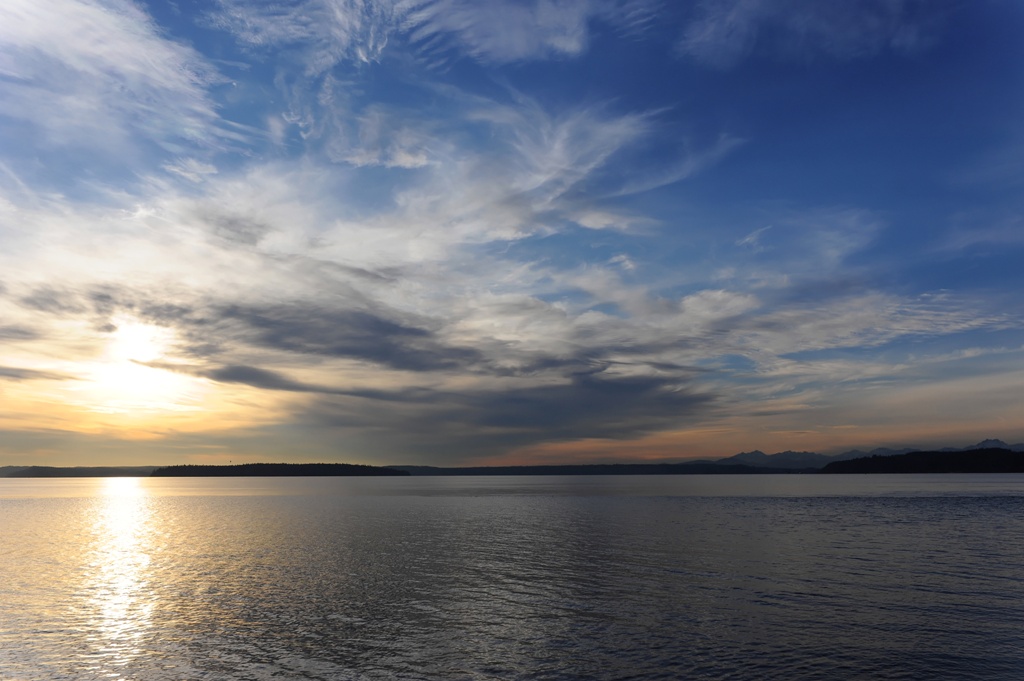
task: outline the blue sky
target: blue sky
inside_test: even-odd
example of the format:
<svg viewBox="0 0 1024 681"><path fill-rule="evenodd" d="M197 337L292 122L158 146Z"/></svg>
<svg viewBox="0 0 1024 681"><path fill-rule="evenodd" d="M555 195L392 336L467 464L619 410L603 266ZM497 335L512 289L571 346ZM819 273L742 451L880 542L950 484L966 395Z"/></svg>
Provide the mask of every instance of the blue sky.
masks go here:
<svg viewBox="0 0 1024 681"><path fill-rule="evenodd" d="M668 460L787 448L833 452L854 447L964 445L988 437L1024 441L1024 274L1024 4L1007 1L625 0L296 0L278 3L7 0L0 9L0 425L0 463L75 464L310 460L426 464Z"/></svg>

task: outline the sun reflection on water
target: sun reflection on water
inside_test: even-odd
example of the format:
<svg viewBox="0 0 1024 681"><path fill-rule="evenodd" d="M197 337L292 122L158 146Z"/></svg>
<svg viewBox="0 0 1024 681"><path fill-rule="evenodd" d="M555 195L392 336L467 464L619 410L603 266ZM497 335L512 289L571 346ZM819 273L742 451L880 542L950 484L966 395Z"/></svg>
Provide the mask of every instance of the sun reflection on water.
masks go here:
<svg viewBox="0 0 1024 681"><path fill-rule="evenodd" d="M87 613L90 648L87 665L90 671L112 679L123 678L124 667L145 653L145 642L150 636L153 602L149 594L149 570L151 559L150 523L152 512L146 490L137 478L108 478L104 482L96 508L92 527L94 542L88 558L85 589L88 596Z"/></svg>

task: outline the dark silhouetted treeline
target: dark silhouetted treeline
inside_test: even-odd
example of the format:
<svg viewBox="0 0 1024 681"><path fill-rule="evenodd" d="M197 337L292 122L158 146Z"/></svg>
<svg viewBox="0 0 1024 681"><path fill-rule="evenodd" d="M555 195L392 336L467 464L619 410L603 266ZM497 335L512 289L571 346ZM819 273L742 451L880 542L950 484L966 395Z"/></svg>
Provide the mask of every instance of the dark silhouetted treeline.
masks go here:
<svg viewBox="0 0 1024 681"><path fill-rule="evenodd" d="M12 470L2 477L19 478L55 478L78 477L148 477L154 470L156 466L116 467L103 466L99 467L67 467L29 466Z"/></svg>
<svg viewBox="0 0 1024 681"><path fill-rule="evenodd" d="M1011 473L1024 472L1024 453L998 448L988 448L954 452L942 451L923 451L891 456L876 456L829 463L822 469L821 473Z"/></svg>
<svg viewBox="0 0 1024 681"><path fill-rule="evenodd" d="M802 470L750 466L739 464L690 463L661 464L599 464L565 465L455 467L409 466L391 466L416 476L493 476L516 475L642 475L719 474L773 474L807 472Z"/></svg>
<svg viewBox="0 0 1024 681"><path fill-rule="evenodd" d="M235 465L178 465L158 468L151 473L152 477L221 477L246 476L406 476L408 472L392 468L353 464L329 463L306 463L298 464L276 463L250 463Z"/></svg>

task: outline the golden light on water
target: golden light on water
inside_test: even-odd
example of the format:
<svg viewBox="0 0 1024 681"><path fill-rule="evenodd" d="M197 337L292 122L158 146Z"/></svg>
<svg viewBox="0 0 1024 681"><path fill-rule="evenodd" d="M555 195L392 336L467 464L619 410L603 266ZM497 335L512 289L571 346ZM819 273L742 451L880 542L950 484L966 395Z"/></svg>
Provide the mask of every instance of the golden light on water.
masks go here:
<svg viewBox="0 0 1024 681"><path fill-rule="evenodd" d="M92 528L94 540L86 567L85 590L89 595L85 605L91 637L90 671L115 679L121 677L120 669L145 653L143 644L150 635L154 603L149 592L152 539L150 499L138 478L109 478L103 481L103 487L95 510Z"/></svg>

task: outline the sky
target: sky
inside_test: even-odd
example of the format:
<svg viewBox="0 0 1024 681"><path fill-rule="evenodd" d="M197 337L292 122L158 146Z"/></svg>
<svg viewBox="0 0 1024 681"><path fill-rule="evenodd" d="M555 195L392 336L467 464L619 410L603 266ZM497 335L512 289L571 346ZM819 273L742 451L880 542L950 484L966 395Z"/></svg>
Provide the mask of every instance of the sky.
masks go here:
<svg viewBox="0 0 1024 681"><path fill-rule="evenodd" d="M790 449L834 453L855 447L967 445L987 437L1024 441L1024 3L1011 0L292 0L270 3L239 0L4 0L0 10L0 465L86 465L312 461L440 465L660 461Z"/></svg>

